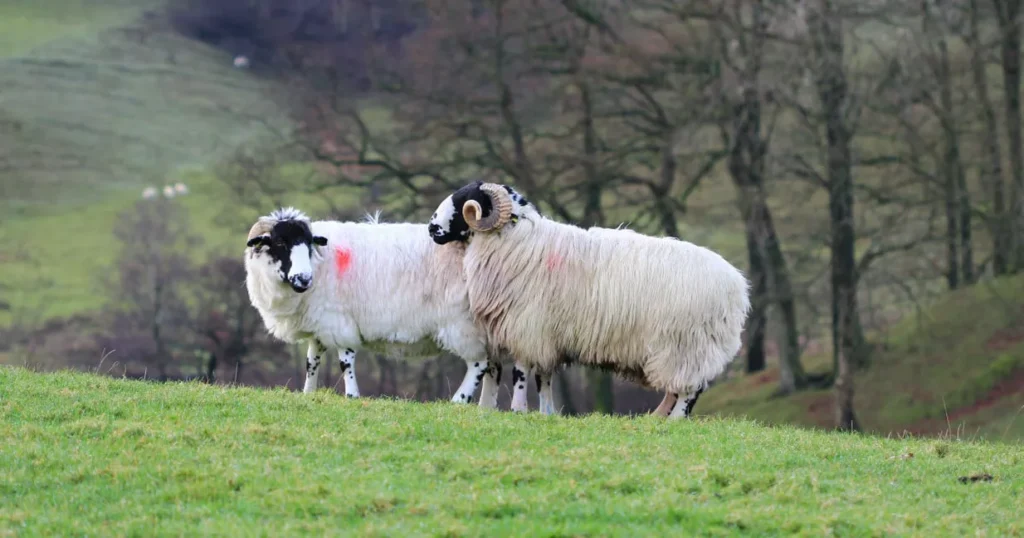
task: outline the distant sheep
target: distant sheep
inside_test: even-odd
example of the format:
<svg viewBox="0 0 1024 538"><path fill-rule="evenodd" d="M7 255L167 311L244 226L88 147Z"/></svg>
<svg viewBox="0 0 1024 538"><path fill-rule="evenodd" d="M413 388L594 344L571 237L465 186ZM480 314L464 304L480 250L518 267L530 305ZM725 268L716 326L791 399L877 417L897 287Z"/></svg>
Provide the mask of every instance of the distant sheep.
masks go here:
<svg viewBox="0 0 1024 538"><path fill-rule="evenodd" d="M142 199L149 200L155 199L158 195L158 191L156 187L150 186L143 190L142 195Z"/></svg>
<svg viewBox="0 0 1024 538"><path fill-rule="evenodd" d="M175 191L173 187L169 185L165 185L163 189L163 194L165 198L173 198L175 195Z"/></svg>
<svg viewBox="0 0 1024 538"><path fill-rule="evenodd" d="M183 182L179 182L174 185L174 190L177 195L183 195L188 194L189 190L187 186Z"/></svg>
<svg viewBox="0 0 1024 538"><path fill-rule="evenodd" d="M258 220L248 234L245 261L249 297L272 335L288 343L308 341L305 393L316 390L320 361L329 348L338 351L347 396L360 396L354 370L355 351L362 347L390 354L397 352L409 356L434 356L444 348L465 360L469 368L452 401L468 403L481 382L480 406L497 407L497 384L500 380L500 364L489 362L485 335L472 321L462 267L463 245L439 248L430 241L425 224L363 222L313 221L295 208L282 208Z"/></svg>
<svg viewBox="0 0 1024 538"><path fill-rule="evenodd" d="M550 389L552 372L560 365L578 363L612 370L636 382L666 392L655 413L672 417L688 417L700 393L726 368L741 348L741 333L750 307L748 282L744 275L719 255L705 248L672 238L656 238L621 229L591 228L587 230L549 220L510 186L476 182L460 188L442 202L430 220L429 233L438 245L467 244L464 259L470 305L478 323L486 328L492 351L508 351L515 357L513 410L525 410L525 378L528 367L536 372L542 413L554 413Z"/></svg>

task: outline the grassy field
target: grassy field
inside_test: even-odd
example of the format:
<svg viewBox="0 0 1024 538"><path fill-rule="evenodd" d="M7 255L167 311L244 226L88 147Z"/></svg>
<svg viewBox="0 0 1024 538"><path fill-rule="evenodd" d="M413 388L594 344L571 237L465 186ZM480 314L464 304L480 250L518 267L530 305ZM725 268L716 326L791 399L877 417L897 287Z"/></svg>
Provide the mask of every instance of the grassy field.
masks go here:
<svg viewBox="0 0 1024 538"><path fill-rule="evenodd" d="M93 35L98 29L128 22L143 9L156 3L152 0L6 0L0 3L0 56L10 56L25 52L54 39Z"/></svg>
<svg viewBox="0 0 1024 538"><path fill-rule="evenodd" d="M0 449L0 535L278 535L293 534L553 536L588 535L808 535L1018 536L1024 531L1019 502L1024 486L1024 448L1014 445L879 438L768 427L740 420L700 419L670 423L650 417L618 418L594 416L578 419L491 412L442 402L427 404L379 400L346 400L326 390L312 396L290 392L184 384L161 385L74 373L40 374L0 367L0 436L7 440ZM993 480L962 483L958 478L988 474Z"/></svg>
<svg viewBox="0 0 1024 538"><path fill-rule="evenodd" d="M885 345L876 351L871 367L855 376L855 405L863 426L880 434L904 432L957 435L1002 440L1024 440L1024 309L1024 277L1019 276L983 282L974 287L957 291L892 327L884 337ZM779 373L774 366L765 372L731 378L701 397L699 412L734 416L746 416L770 423L794 423L809 426L825 426L833 424L834 394L831 390L809 391L782 398L774 397ZM812 372L830 372L831 360L819 355L804 358L805 366Z"/></svg>
<svg viewBox="0 0 1024 538"><path fill-rule="evenodd" d="M205 169L263 130L249 118L262 115L272 123L288 122L274 98L274 84L232 67L229 54L183 38L157 23L142 23L143 9L160 5L157 1L97 0L45 0L39 2L0 0L0 282L14 291L4 297L5 308L0 310L0 326L28 310L36 320L87 312L103 304L104 298L98 282L116 254L110 243L115 214L132 206L145 187L184 181L192 192L180 202L188 206L196 229L213 249L236 230L225 230L215 219L232 210Z"/></svg>

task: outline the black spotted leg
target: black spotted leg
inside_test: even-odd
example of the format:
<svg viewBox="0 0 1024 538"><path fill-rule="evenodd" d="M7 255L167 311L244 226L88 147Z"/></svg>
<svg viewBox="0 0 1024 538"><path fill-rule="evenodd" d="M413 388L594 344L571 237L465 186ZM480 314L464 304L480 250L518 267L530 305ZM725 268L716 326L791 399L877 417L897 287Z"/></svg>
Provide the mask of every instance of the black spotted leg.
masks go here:
<svg viewBox="0 0 1024 538"><path fill-rule="evenodd" d="M355 369L355 363L356 351L350 347L339 351L339 360L341 371L344 381L345 396L349 397L358 398L360 394L356 378Z"/></svg>
<svg viewBox="0 0 1024 538"><path fill-rule="evenodd" d="M303 393L311 393L316 391L318 386L318 375L322 359L326 353L326 347L317 340L313 339L309 341L307 353L306 368L306 374Z"/></svg>

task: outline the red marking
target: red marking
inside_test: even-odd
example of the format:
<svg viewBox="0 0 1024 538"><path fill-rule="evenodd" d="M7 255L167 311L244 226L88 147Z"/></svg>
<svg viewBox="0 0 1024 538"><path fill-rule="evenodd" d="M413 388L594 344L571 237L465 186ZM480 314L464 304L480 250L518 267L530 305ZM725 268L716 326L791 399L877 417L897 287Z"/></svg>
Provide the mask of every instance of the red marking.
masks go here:
<svg viewBox="0 0 1024 538"><path fill-rule="evenodd" d="M556 253L549 253L545 260L545 264L548 271L554 271L562 265L563 260L562 256Z"/></svg>
<svg viewBox="0 0 1024 538"><path fill-rule="evenodd" d="M350 250L342 247L335 247L335 260L337 276L339 278L343 277L350 267L352 259L352 255Z"/></svg>

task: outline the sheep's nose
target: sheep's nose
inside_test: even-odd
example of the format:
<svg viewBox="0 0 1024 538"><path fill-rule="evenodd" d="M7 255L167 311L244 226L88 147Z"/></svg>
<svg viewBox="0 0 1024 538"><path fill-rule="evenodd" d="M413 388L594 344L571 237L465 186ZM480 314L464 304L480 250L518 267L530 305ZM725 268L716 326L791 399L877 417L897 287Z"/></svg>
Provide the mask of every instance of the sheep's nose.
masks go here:
<svg viewBox="0 0 1024 538"><path fill-rule="evenodd" d="M441 230L439 225L437 224L429 224L428 229L428 233L429 231L430 235L435 236L440 235Z"/></svg>
<svg viewBox="0 0 1024 538"><path fill-rule="evenodd" d="M300 293L306 291L309 287L311 283L312 279L312 275L303 274L295 275L290 279L290 283L292 287L295 291Z"/></svg>

